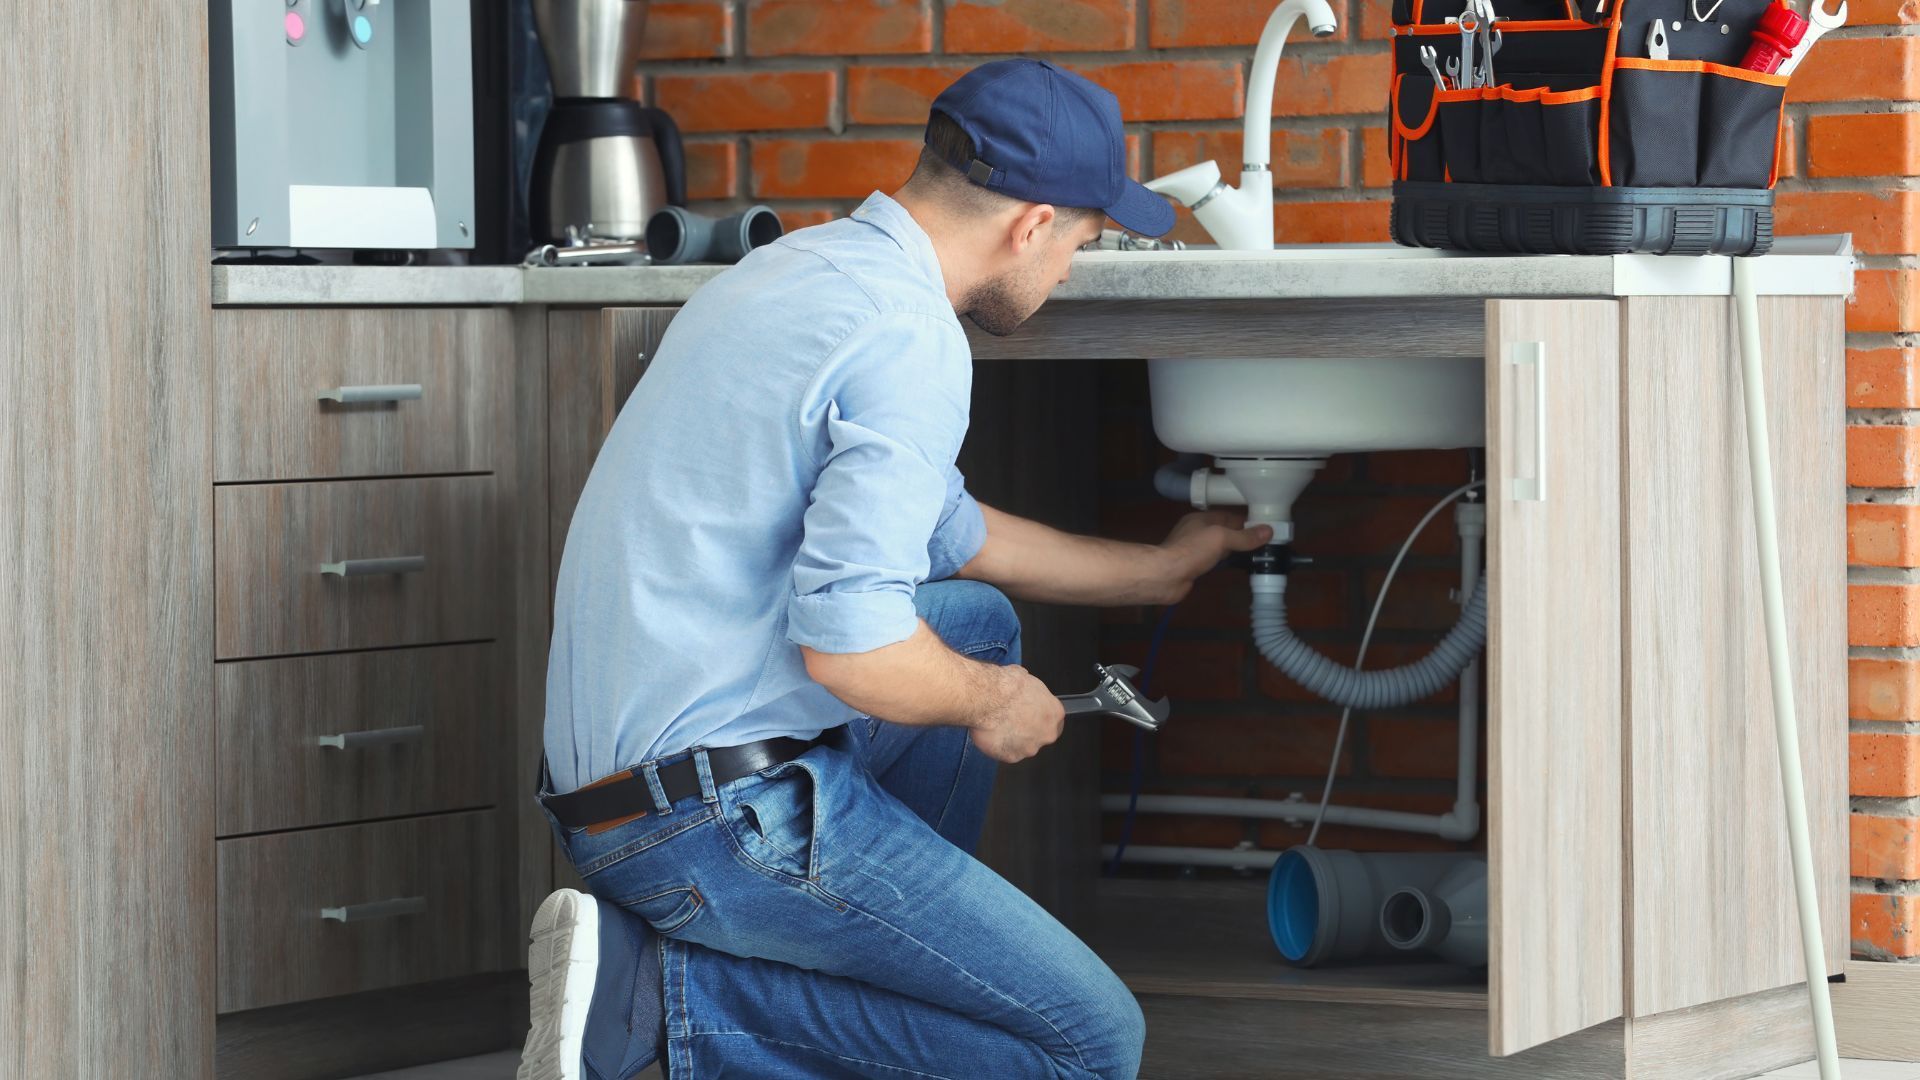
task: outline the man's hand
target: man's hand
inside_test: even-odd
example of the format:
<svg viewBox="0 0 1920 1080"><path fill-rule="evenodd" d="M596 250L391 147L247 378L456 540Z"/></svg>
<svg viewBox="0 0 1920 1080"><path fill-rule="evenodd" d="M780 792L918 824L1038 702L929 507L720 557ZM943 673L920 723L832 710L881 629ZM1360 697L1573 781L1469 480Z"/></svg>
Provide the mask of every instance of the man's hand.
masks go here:
<svg viewBox="0 0 1920 1080"><path fill-rule="evenodd" d="M1269 526L1241 527L1245 520L1225 511L1191 513L1182 518L1159 546L1162 558L1159 596L1150 602L1162 605L1177 603L1186 597L1198 577L1216 566L1228 553L1251 551L1269 543L1273 534Z"/></svg>
<svg viewBox="0 0 1920 1080"><path fill-rule="evenodd" d="M975 719L971 732L971 740L984 753L999 762L1010 764L1027 759L1060 737L1064 722L1064 707L1058 698L1039 680L1017 664L996 669L996 690L1001 696L994 706Z"/></svg>

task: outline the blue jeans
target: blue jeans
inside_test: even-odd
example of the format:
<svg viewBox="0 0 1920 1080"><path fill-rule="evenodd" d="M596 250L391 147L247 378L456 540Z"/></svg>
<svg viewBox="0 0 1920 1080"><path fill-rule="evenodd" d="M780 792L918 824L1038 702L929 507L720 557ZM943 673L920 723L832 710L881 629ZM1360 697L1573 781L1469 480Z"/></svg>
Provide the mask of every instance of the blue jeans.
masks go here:
<svg viewBox="0 0 1920 1080"><path fill-rule="evenodd" d="M970 856L983 822L995 768L961 728L903 726L863 717L798 758L728 783L713 784L700 749L660 760L694 757L703 778L702 793L604 833L557 829L572 862L594 895L641 918L658 935L667 1040L662 1063L670 1080L727 1076L782 1077L1131 1078L1137 1073L1145 1030L1140 1010L1125 986L1092 951L1029 898ZM1017 663L1020 629L1009 602L990 586L951 580L920 587L919 614L956 651L988 662ZM647 937L638 925L611 918L613 931ZM603 943L602 956L623 954L623 946Z"/></svg>

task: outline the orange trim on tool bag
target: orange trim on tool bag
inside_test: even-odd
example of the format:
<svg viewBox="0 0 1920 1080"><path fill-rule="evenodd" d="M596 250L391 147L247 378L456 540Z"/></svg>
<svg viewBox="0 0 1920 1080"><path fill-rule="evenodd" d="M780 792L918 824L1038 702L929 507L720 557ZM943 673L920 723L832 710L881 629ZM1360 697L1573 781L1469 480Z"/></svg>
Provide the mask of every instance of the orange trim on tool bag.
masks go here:
<svg viewBox="0 0 1920 1080"><path fill-rule="evenodd" d="M1617 53L1622 11L1629 0L1614 0L1614 9L1608 24L1608 40L1602 66L1600 89L1600 110L1598 120L1597 147L1597 163L1601 186L1612 186L1610 172L1610 107L1612 74Z"/></svg>
<svg viewBox="0 0 1920 1080"><path fill-rule="evenodd" d="M1401 116L1400 103L1400 85L1405 76L1401 74L1395 76L1392 93L1391 110L1391 129L1403 139L1417 141L1427 135L1437 115L1437 108L1441 94L1449 93L1470 93L1470 91L1441 91L1436 88L1430 96L1428 110L1421 124L1416 128L1407 128Z"/></svg>
<svg viewBox="0 0 1920 1080"><path fill-rule="evenodd" d="M1760 72L1706 61L1692 60L1659 60L1636 57L1618 57L1611 62L1614 67L1630 69L1711 74L1772 86L1783 87L1788 84L1788 76Z"/></svg>
<svg viewBox="0 0 1920 1080"><path fill-rule="evenodd" d="M1597 29L1593 25L1577 19L1563 20L1543 20L1529 21L1500 19L1498 27L1503 31L1527 32L1589 30ZM1451 35L1457 37L1461 34L1456 25L1443 24L1418 24L1396 27L1398 33L1412 35Z"/></svg>
<svg viewBox="0 0 1920 1080"><path fill-rule="evenodd" d="M1435 102L1484 101L1501 100L1552 105L1560 105L1595 100L1600 97L1601 89L1599 85L1564 91L1552 91L1543 86L1523 89L1516 89L1506 83L1498 86L1435 91L1434 98Z"/></svg>
<svg viewBox="0 0 1920 1080"><path fill-rule="evenodd" d="M1782 126L1784 122L1784 95L1782 95L1780 111L1776 118L1775 135L1775 152L1767 186L1769 190L1774 187L1778 180L1781 156L1781 150L1784 140L1782 136Z"/></svg>

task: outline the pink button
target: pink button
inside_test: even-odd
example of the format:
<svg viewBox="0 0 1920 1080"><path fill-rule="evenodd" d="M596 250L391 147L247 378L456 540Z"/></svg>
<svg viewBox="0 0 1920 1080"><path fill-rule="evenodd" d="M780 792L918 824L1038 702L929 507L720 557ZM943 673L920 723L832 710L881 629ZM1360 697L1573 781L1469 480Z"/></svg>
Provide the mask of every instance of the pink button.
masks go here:
<svg viewBox="0 0 1920 1080"><path fill-rule="evenodd" d="M286 36L289 42L297 43L303 39L305 31L304 20L300 14L290 10L284 17L284 24Z"/></svg>

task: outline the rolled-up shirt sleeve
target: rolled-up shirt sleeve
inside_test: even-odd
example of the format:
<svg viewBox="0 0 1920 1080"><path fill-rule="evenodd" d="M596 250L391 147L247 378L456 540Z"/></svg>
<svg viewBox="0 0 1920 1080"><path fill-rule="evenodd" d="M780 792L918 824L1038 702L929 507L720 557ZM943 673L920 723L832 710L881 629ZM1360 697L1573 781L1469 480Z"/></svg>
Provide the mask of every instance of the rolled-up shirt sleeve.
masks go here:
<svg viewBox="0 0 1920 1080"><path fill-rule="evenodd" d="M908 639L917 626L913 594L934 568L935 531L946 521L963 530L966 515L980 513L968 497L963 508L952 499L955 459L967 428L971 379L970 355L957 325L921 314L881 314L854 331L823 365L802 405L803 438L816 454L819 470L803 521L803 534L793 566L793 591L788 603L788 637L793 643L827 653L863 653ZM966 540L956 532L954 551Z"/></svg>
<svg viewBox="0 0 1920 1080"><path fill-rule="evenodd" d="M964 478L957 468L949 467L947 479L947 497L944 511L929 544L929 572L926 580L936 581L951 578L978 554L986 540L986 527L984 517L979 505L965 486Z"/></svg>

